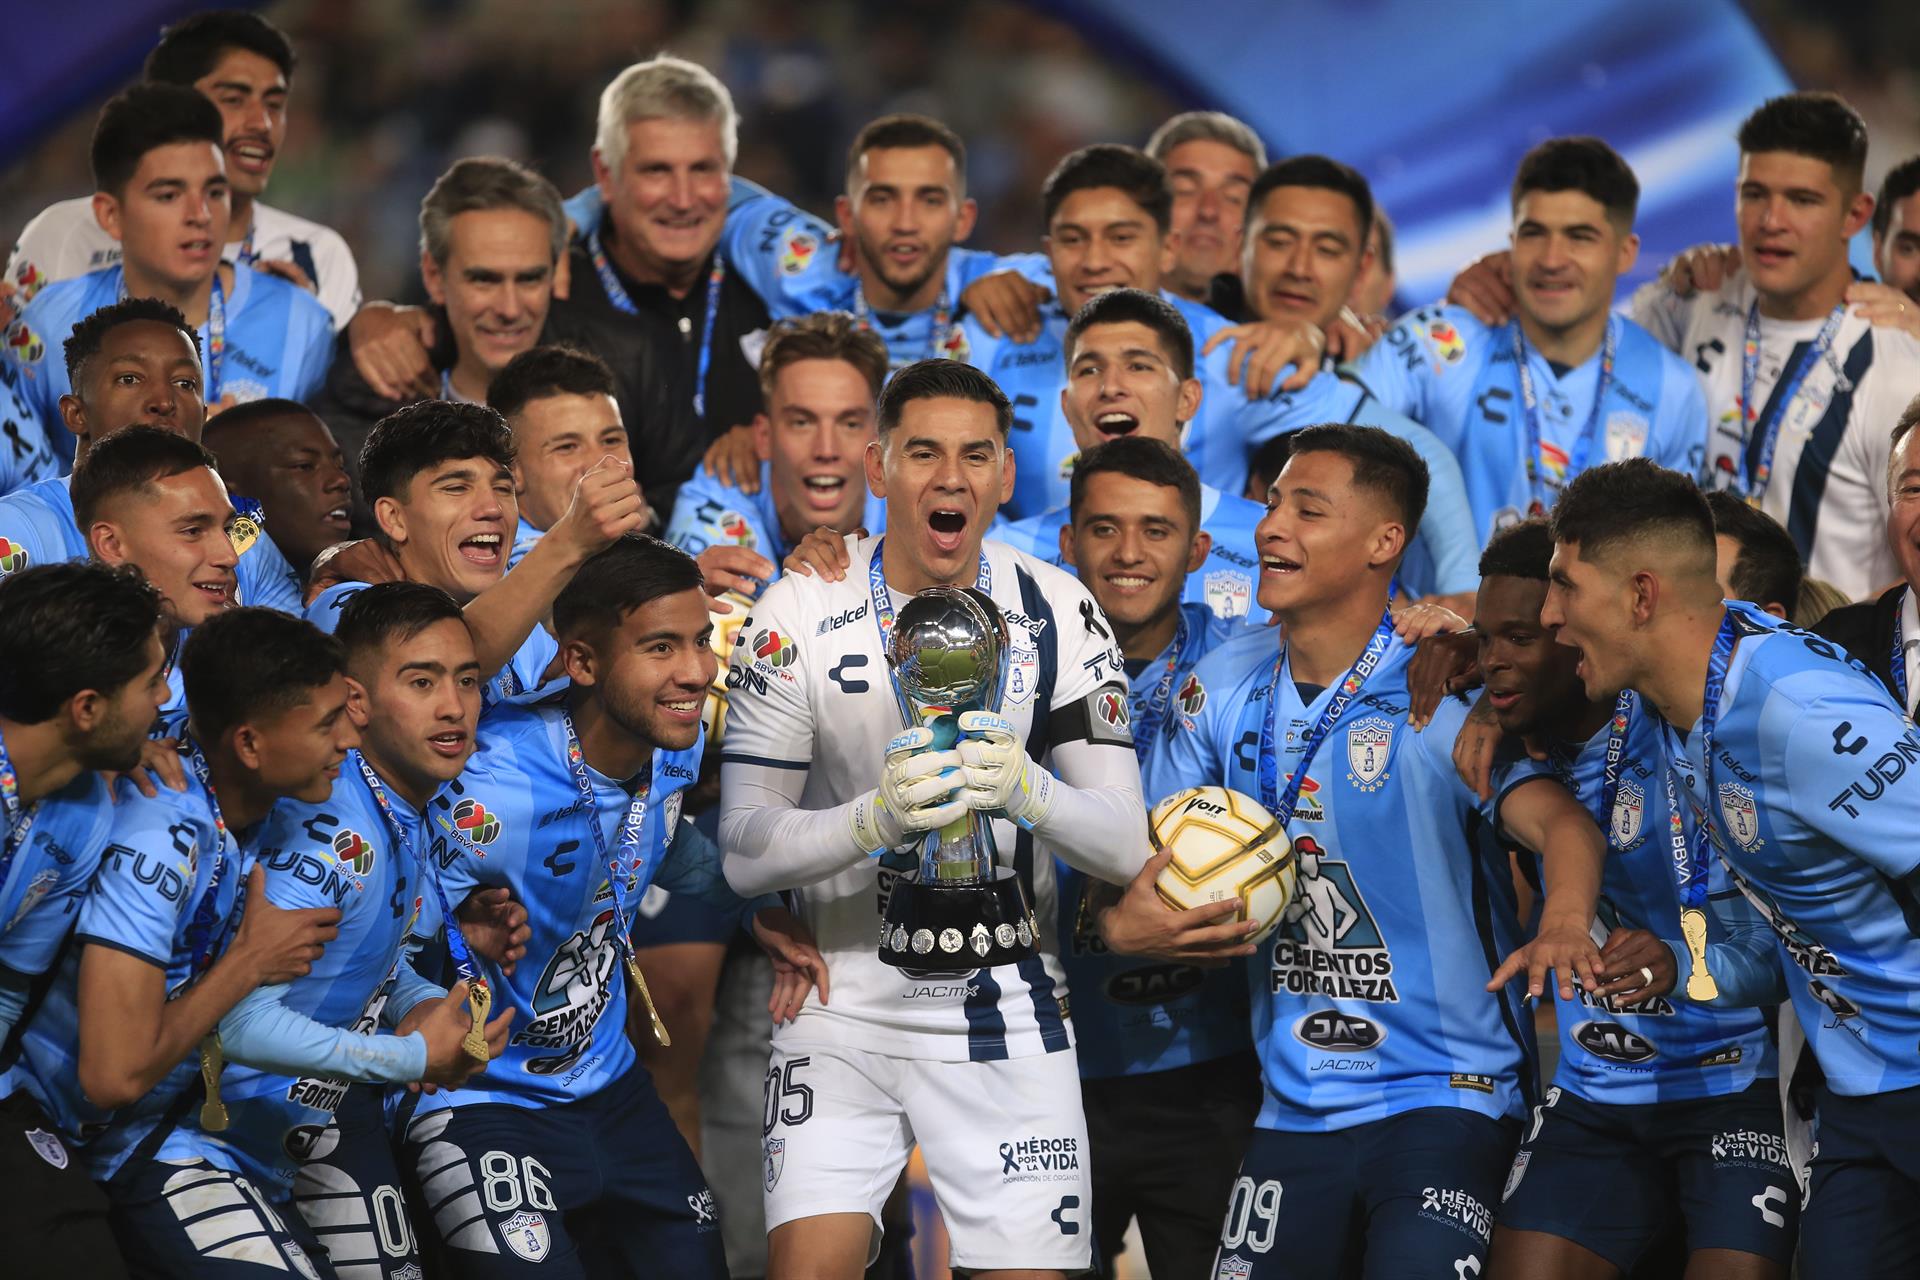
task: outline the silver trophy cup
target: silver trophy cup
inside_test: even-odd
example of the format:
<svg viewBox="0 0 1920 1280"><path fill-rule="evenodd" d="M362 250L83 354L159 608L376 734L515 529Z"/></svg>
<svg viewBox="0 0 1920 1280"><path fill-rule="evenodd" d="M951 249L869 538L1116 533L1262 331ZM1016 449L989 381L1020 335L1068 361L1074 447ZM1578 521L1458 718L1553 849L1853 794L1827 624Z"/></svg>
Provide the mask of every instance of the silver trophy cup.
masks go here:
<svg viewBox="0 0 1920 1280"><path fill-rule="evenodd" d="M887 900L879 958L898 967L934 972L956 972L1018 961L1032 954L1037 925L1024 885L1010 868L998 867L990 819L971 811L947 827L927 833L921 841L917 870L899 876ZM898 612L886 657L909 724L926 725L935 734L934 749L950 749L958 739L957 716L969 710L998 711L1007 672L1009 645L1005 618L985 592L949 586L934 586L918 594Z"/></svg>

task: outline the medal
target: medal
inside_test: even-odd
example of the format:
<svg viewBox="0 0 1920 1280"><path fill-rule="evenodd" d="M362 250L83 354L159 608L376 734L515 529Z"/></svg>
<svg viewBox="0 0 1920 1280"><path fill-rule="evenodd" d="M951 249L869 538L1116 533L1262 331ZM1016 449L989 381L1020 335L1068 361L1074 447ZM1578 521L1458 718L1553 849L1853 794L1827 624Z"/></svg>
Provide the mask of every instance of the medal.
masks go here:
<svg viewBox="0 0 1920 1280"><path fill-rule="evenodd" d="M1764 422L1760 422L1761 408L1753 403L1760 362L1760 323L1758 299L1749 308L1744 335L1740 408L1742 431L1751 424L1758 435L1759 454L1750 476L1748 454L1754 442L1748 441L1738 455L1734 491L1758 506L1768 487L1779 433L1810 371L1827 356L1847 311L1844 305L1833 308L1811 346L1794 368L1784 371L1771 399L1777 410Z"/></svg>
<svg viewBox="0 0 1920 1280"><path fill-rule="evenodd" d="M1718 985L1707 968L1707 922L1704 910L1692 906L1682 910L1681 919L1682 934L1692 963L1692 970L1686 986L1687 999L1699 1002L1715 1000L1719 994Z"/></svg>
<svg viewBox="0 0 1920 1280"><path fill-rule="evenodd" d="M1685 990L1689 1000L1702 1001L1717 999L1719 989L1708 968L1706 902L1707 893L1706 844L1711 814L1703 817L1691 845L1684 839L1670 765L1667 779L1674 860L1680 888L1682 934L1693 968ZM1736 614L1728 609L1718 630L1710 657L1702 709L1701 728L1705 791L1711 806L1713 795L1714 736L1728 667L1736 639Z"/></svg>
<svg viewBox="0 0 1920 1280"><path fill-rule="evenodd" d="M199 1048L200 1069L205 1095L200 1111L200 1127L209 1132L223 1132L230 1123L229 1113L220 1095L220 1078L224 1065L224 1053L220 1036L215 1032L204 1037Z"/></svg>
<svg viewBox="0 0 1920 1280"><path fill-rule="evenodd" d="M661 1048L671 1047L672 1040L652 998L647 984L630 947L625 951L625 965L627 973L646 1011L654 1038Z"/></svg>

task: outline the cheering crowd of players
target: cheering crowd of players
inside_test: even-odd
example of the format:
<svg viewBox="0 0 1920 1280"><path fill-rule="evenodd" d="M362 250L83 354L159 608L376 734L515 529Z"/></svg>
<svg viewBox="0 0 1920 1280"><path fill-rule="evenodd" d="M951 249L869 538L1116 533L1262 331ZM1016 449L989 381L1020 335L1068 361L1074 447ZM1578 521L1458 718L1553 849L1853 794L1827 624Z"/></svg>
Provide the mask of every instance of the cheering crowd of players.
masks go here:
<svg viewBox="0 0 1920 1280"><path fill-rule="evenodd" d="M0 1159L11 1274L79 1276L892 1276L908 1274L902 1169L921 1151L958 1271L993 1277L1107 1270L1133 1222L1154 1277L1780 1277L1920 1275L1920 746L1911 719L1920 630L1920 156L1864 192L1865 125L1832 94L1773 98L1742 124L1734 243L1689 250L1614 312L1616 280L1635 263L1636 176L1601 139L1550 138L1517 165L1510 246L1464 268L1446 299L1391 320L1393 228L1357 171L1323 155L1270 160L1251 129L1215 112L1176 116L1141 148L1095 144L1062 158L1040 190L1041 253L972 252L963 142L937 120L889 115L858 132L832 227L732 173L737 122L724 85L666 55L625 69L601 95L591 187L568 200L526 165L483 156L454 163L420 203L422 308L361 299L351 248L333 231L262 203L285 130L296 55L266 19L236 10L173 26L93 133L94 194L51 206L23 229L7 269L0 399ZM883 965L875 925L921 834L977 812L1039 906L1039 954L955 978ZM1298 884L1276 932L1256 944L1235 903L1176 912L1155 894L1148 806L1207 784L1257 798L1291 845ZM947 749L900 719L884 651L895 610L932 584L977 586L1008 622L1007 688ZM1532 1000L1552 1000L1558 1066L1541 1080ZM1847 241L1870 224L1879 281L1855 278Z"/></svg>

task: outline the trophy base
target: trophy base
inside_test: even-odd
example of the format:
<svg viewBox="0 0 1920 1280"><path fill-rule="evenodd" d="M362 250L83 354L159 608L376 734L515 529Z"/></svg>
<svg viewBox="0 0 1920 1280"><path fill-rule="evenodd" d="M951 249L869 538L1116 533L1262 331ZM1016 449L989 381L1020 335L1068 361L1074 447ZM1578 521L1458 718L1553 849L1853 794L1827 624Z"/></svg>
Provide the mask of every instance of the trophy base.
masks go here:
<svg viewBox="0 0 1920 1280"><path fill-rule="evenodd" d="M903 873L895 882L888 900L879 948L879 959L895 967L930 973L959 973L1016 962L1035 954L1037 923L1025 887L1011 868L996 868L992 881L961 887L942 887L922 882L918 871Z"/></svg>

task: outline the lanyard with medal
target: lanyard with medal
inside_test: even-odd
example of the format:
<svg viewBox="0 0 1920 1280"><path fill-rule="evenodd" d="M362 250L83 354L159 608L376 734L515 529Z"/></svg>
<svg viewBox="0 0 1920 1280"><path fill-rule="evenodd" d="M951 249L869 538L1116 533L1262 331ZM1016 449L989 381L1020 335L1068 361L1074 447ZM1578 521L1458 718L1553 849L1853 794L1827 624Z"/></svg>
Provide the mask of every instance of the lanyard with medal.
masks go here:
<svg viewBox="0 0 1920 1280"><path fill-rule="evenodd" d="M1168 661L1138 722L1133 744L1138 761L1144 766L1149 752L1161 733L1166 716L1175 678L1180 668L1192 666L1187 652L1195 637L1190 635L1184 610L1176 603L1176 634L1170 646Z"/></svg>
<svg viewBox="0 0 1920 1280"><path fill-rule="evenodd" d="M1621 779L1621 766L1626 738L1637 701L1632 690L1624 690L1617 696L1613 716L1609 724L1603 767L1603 784L1600 810L1601 820L1607 825L1609 842L1612 841L1613 814ZM1671 775L1669 770L1669 787L1671 787ZM1578 792L1570 785L1568 790Z"/></svg>
<svg viewBox="0 0 1920 1280"><path fill-rule="evenodd" d="M705 418L705 388L710 366L719 305L727 270L725 262L716 249L708 280L704 320L698 353L693 399L695 417ZM638 316L639 309L620 281L603 247L598 226L588 234L588 249L597 277L610 304L625 315ZM691 320L683 315L678 322L679 331L684 338L691 335Z"/></svg>
<svg viewBox="0 0 1920 1280"><path fill-rule="evenodd" d="M1520 385L1524 418L1527 431L1524 461L1532 514L1543 514L1549 506L1544 491L1544 447L1540 419L1539 402L1529 364L1530 352L1517 318L1510 327L1514 357ZM1568 483L1585 469L1599 428L1605 403L1613 379L1620 320L1611 316L1605 331L1593 402L1589 415L1569 457L1564 477Z"/></svg>
<svg viewBox="0 0 1920 1280"><path fill-rule="evenodd" d="M567 737L567 764L580 796L579 806L583 811L593 839L598 862L607 868L609 889L613 899L615 946L620 950L627 973L646 1010L654 1037L663 1049L673 1044L635 957L630 937L631 916L623 874L623 858L631 860L626 869L637 872L643 856L640 850L651 785L641 787L630 799L621 827L618 849L610 852L600 821L595 790L571 713L561 713Z"/></svg>
<svg viewBox="0 0 1920 1280"><path fill-rule="evenodd" d="M1310 767L1320 746L1387 652L1395 637L1391 608L1386 609L1371 639L1336 689L1330 701L1308 733L1299 760L1281 793L1277 784L1276 725L1281 694L1281 678L1286 659L1285 650L1276 658L1268 692L1268 707L1262 722L1257 769L1262 804L1270 811L1283 831L1290 823Z"/></svg>
<svg viewBox="0 0 1920 1280"><path fill-rule="evenodd" d="M1892 646L1890 672L1894 685L1894 691L1902 714L1911 717L1912 707L1910 702L1906 668L1906 653L1903 632L1904 602L1912 588L1904 588L1901 603L1894 609Z"/></svg>
<svg viewBox="0 0 1920 1280"><path fill-rule="evenodd" d="M1708 970L1706 902L1707 890L1706 849L1711 812L1702 817L1691 844L1685 837L1670 764L1666 782L1670 814L1670 836L1682 903L1681 926L1693 970L1686 987L1687 998L1697 1002L1715 1000L1719 995L1717 984ZM1713 776L1714 736L1728 668L1736 637L1735 613L1729 608L1716 635L1709 662L1701 719L1701 740L1704 789L1710 811L1714 795Z"/></svg>
<svg viewBox="0 0 1920 1280"><path fill-rule="evenodd" d="M952 306L948 291L943 285L935 304L925 358L931 359L939 356L944 338L951 324ZM873 331L872 310L865 296L863 286L856 284L854 299L854 314L857 327L863 331Z"/></svg>
<svg viewBox="0 0 1920 1280"><path fill-rule="evenodd" d="M189 764L204 793L216 832L215 862L205 891L196 907L187 930L188 972L181 989L201 976L237 922L243 902L238 898L224 921L217 918L217 900L229 862L225 855L229 833L211 777L210 768L199 745L189 737L183 739ZM224 1066L224 1051L217 1027L202 1038L199 1051L204 1097L200 1112L200 1126L209 1133L226 1130L231 1120L220 1093L220 1079Z"/></svg>
<svg viewBox="0 0 1920 1280"><path fill-rule="evenodd" d="M465 941L457 920L436 875L429 868L425 856L417 849L411 836L395 812L382 782L363 757L356 756L356 764L393 839L408 856L422 882L432 890L442 916L445 937L458 977L467 983L471 1025L462 1043L463 1051L480 1063L488 1063L490 1054L485 1031L492 1000L490 988Z"/></svg>
<svg viewBox="0 0 1920 1280"><path fill-rule="evenodd" d="M1807 376L1828 354L1846 312L1844 304L1833 309L1810 347L1792 369L1785 371L1772 399L1778 408L1765 423L1759 422L1760 408L1753 403L1760 362L1760 325L1759 304L1757 298L1749 308L1744 335L1740 405L1743 432L1750 424L1760 433L1760 456L1750 478L1747 471L1747 448L1744 444L1737 457L1736 480L1739 495L1757 503L1764 496L1770 480L1772 463L1780 431Z"/></svg>

